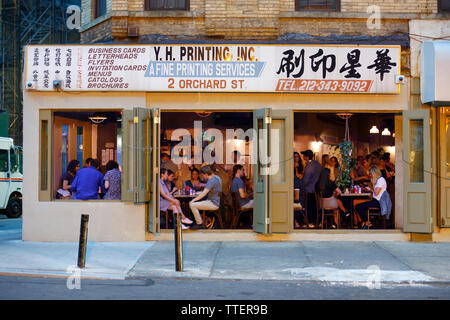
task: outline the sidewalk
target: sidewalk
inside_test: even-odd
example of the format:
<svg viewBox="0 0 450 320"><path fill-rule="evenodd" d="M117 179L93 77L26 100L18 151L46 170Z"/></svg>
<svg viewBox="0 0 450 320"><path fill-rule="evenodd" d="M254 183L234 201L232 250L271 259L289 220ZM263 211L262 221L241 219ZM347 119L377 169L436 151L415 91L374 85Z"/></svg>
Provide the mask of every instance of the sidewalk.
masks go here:
<svg viewBox="0 0 450 320"><path fill-rule="evenodd" d="M175 272L174 253L174 245L170 242L158 242L146 251L128 274L130 278L149 277L157 278L162 277L212 279L320 281L335 282L366 282L369 277L377 276L381 282L398 283L450 282L450 244L446 243L375 242L304 242L184 242L184 272Z"/></svg>
<svg viewBox="0 0 450 320"><path fill-rule="evenodd" d="M161 241L157 242L87 242L86 268L81 271L81 277L109 279L159 278L258 280L323 281L327 282L362 283L375 278L384 283L409 283L450 282L450 243L425 243L378 241L374 242L332 241L266 242L213 242L185 241L183 249L184 267L182 272L175 272L175 253L173 241ZM72 274L69 268L77 266L78 242L25 242L21 240L21 219L1 219L0 228L0 274L68 277Z"/></svg>
<svg viewBox="0 0 450 320"><path fill-rule="evenodd" d="M88 278L119 279L148 278L221 279L248 280L279 280L314 281L356 283L365 282L371 277L375 277L384 283L409 283L450 282L450 244L436 243L348 242L184 242L184 268L182 272L175 272L174 242L106 243L89 242L87 247L86 268L81 271L81 277ZM0 262L0 274L6 274L67 277L71 274L68 267L77 265L78 243L25 242L18 240L0 241L0 251L2 255Z"/></svg>

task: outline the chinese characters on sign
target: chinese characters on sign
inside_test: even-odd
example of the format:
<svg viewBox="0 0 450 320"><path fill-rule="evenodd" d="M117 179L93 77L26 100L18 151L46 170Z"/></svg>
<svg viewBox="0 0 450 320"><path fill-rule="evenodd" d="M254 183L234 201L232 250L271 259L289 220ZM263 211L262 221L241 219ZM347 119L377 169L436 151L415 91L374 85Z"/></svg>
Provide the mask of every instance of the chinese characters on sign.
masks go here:
<svg viewBox="0 0 450 320"><path fill-rule="evenodd" d="M26 81L34 82L33 90L52 91L54 79L62 81L61 90L74 91L116 91L215 92L277 92L318 93L381 93L394 94L399 93L399 85L395 83L395 76L400 74L400 46L352 46L288 45L261 46L247 45L147 45L47 46L27 46Z"/></svg>

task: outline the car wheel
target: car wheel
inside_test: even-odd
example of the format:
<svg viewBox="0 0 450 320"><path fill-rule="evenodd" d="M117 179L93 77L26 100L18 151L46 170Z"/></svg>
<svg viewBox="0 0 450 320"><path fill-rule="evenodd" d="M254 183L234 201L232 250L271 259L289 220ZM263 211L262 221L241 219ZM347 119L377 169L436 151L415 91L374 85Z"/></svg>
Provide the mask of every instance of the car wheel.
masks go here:
<svg viewBox="0 0 450 320"><path fill-rule="evenodd" d="M7 214L8 218L19 218L22 214L22 201L20 198L16 197L11 197L8 202L6 216Z"/></svg>

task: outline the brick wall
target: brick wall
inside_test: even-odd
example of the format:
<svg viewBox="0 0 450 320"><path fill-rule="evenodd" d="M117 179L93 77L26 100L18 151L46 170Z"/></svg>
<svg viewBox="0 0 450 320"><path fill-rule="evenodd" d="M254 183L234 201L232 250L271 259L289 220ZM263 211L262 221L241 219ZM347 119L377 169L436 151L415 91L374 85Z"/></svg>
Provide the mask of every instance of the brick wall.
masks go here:
<svg viewBox="0 0 450 320"><path fill-rule="evenodd" d="M341 0L341 12L367 12L367 8L372 5L380 6L381 13L422 13L426 14L433 13L437 13L438 6L437 4L437 0L361 0Z"/></svg>
<svg viewBox="0 0 450 320"><path fill-rule="evenodd" d="M159 34L171 37L182 36L213 37L229 39L275 39L287 33L299 33L314 36L327 36L333 34L376 36L390 34L395 31L408 32L408 21L412 15L437 14L437 0L341 0L341 12L317 12L311 11L295 12L295 0L190 0L190 11L144 11L144 0L108 0L108 11L111 15L110 31L106 30L104 22L93 26L87 24L93 24L90 14L92 0L82 0L83 9L82 24L89 27L86 31L91 36L82 36L83 39L92 38L91 34L101 32L91 30L97 28L110 33L113 37L121 40L127 37L127 26L139 26L139 35ZM367 28L366 22L369 15L366 8L371 5L378 5L381 11L381 25L379 29L373 29ZM404 14L411 16L404 18Z"/></svg>

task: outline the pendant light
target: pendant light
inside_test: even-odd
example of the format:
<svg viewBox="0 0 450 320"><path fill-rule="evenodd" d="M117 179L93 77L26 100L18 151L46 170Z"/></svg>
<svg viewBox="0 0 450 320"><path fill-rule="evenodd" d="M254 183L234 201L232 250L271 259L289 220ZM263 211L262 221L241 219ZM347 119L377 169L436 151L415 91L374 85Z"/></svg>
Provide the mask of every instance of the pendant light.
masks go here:
<svg viewBox="0 0 450 320"><path fill-rule="evenodd" d="M370 133L373 134L378 134L379 132L379 130L375 125L371 127L373 128L370 129Z"/></svg>

